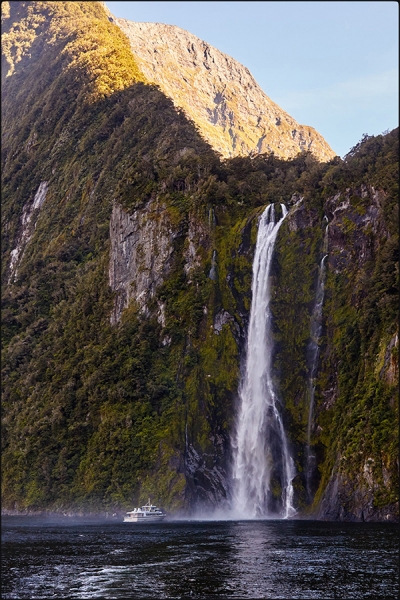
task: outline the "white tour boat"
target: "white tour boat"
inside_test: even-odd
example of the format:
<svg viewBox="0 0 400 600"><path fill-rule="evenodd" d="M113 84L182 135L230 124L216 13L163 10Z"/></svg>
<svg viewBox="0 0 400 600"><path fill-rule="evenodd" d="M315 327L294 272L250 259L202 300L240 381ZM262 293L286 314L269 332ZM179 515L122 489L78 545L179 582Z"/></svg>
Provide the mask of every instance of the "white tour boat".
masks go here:
<svg viewBox="0 0 400 600"><path fill-rule="evenodd" d="M164 512L156 506L152 505L149 498L148 503L140 508L135 508L131 511L127 512L124 518L124 522L155 522L162 521L166 517L166 513Z"/></svg>

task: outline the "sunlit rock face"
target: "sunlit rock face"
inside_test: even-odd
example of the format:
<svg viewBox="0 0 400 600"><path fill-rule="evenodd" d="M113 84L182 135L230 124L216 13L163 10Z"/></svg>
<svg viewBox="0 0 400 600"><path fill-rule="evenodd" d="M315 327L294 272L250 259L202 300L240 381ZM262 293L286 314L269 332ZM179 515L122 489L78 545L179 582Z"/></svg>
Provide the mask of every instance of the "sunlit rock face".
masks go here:
<svg viewBox="0 0 400 600"><path fill-rule="evenodd" d="M179 27L156 23L138 23L120 19L113 19L127 36L141 70L149 80L159 85L162 91L195 122L204 138L224 157L272 152L285 159L294 157L301 151L310 151L319 161L328 161L336 155L320 134L314 128L299 124L268 97L259 86L247 68L232 58Z"/></svg>

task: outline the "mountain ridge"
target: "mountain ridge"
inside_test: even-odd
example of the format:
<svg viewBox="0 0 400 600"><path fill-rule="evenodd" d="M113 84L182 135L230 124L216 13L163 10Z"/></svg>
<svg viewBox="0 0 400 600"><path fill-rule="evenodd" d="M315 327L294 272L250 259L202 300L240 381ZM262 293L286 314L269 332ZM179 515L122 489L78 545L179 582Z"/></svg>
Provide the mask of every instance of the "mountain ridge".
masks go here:
<svg viewBox="0 0 400 600"><path fill-rule="evenodd" d="M157 23L139 23L113 17L114 21L127 36L139 66L149 81L154 81L166 95L173 99L176 106L182 108L190 119L194 121L207 141L225 158L240 155L251 155L266 152L273 152L281 158L294 158L298 152L308 150L320 161L329 161L336 155L320 134L313 128L298 123L263 92L248 69L233 58L223 53L194 35L176 26Z"/></svg>

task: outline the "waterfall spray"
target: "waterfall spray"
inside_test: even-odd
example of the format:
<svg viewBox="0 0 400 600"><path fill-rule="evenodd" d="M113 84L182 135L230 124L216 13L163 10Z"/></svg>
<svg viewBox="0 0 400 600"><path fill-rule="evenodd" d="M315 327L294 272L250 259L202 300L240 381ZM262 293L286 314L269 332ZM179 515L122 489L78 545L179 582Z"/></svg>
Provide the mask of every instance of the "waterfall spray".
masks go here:
<svg viewBox="0 0 400 600"><path fill-rule="evenodd" d="M313 421L315 390L315 380L318 368L319 352L319 340L322 328L322 310L324 297L325 277L325 261L327 257L328 245L328 229L329 225L327 225L325 231L323 246L323 256L319 268L315 302L311 319L309 351L309 358L310 370L308 391L309 403L307 430L306 460L305 471L306 489L308 502L311 503L312 499L312 477L316 464L316 458L311 449L311 437ZM323 217L327 221L328 217Z"/></svg>
<svg viewBox="0 0 400 600"><path fill-rule="evenodd" d="M279 229L287 213L286 207L282 205L282 216L276 224L274 205L270 204L265 210L260 220L253 266L252 297L247 344L246 362L239 391L240 405L233 448L234 453L233 476L233 510L239 517L252 518L280 514L284 519L294 515L292 481L295 474L293 460L290 455L278 401L272 379L272 347L269 276L276 237Z"/></svg>

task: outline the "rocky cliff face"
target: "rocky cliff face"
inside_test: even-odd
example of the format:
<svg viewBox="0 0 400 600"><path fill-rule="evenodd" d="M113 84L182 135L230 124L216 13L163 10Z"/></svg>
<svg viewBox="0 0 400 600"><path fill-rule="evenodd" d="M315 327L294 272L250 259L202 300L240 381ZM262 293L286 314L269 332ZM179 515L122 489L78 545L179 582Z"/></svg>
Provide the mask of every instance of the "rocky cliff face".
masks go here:
<svg viewBox="0 0 400 600"><path fill-rule="evenodd" d="M351 431L337 445L338 456L328 484L322 495L317 514L320 518L363 521L370 520L395 520L400 506L391 492L399 465L388 449L376 453L376 439L390 438L388 417L395 401L394 381L398 381L398 331L394 323L384 325L387 309L382 298L378 301L379 309L369 313L368 294L374 295L375 281L381 278L385 269L381 262L382 250L393 253L393 232L385 215L386 193L363 183L358 189L347 188L343 194L337 194L325 203L325 209L329 219L328 252L329 283L331 287L327 301L326 345L322 355L322 370L329 365L330 376L325 375L325 389L320 389L320 414L315 421L327 426L326 414L342 409L346 415L341 417ZM355 367L359 378L353 380L354 387L349 389L343 379L347 368L346 361ZM334 311L352 311L353 315L343 327ZM347 288L346 299L339 300L341 293L338 287ZM374 404L369 404L367 398L375 387ZM347 340L339 346L336 341L342 334ZM368 292L365 286L367 280L372 287ZM392 285L397 276L392 272ZM372 364L365 364L373 357Z"/></svg>
<svg viewBox="0 0 400 600"><path fill-rule="evenodd" d="M120 319L123 309L128 307L131 301L135 301L142 313L147 314L147 308L148 300L153 297L157 288L165 279L168 274L168 265L173 249L172 243L174 234L164 206L159 206L156 201L150 200L143 209L136 211L131 215L127 214L119 204L114 204L110 222L110 240L111 244L109 274L109 280L111 289L116 292L113 312L111 316L111 323L116 324Z"/></svg>
<svg viewBox="0 0 400 600"><path fill-rule="evenodd" d="M331 521L352 521L356 522L373 521L397 521L399 513L399 501L380 507L375 506L376 496L382 488L382 481L374 479L373 471L375 459L367 458L360 473L353 479L346 475L333 472L330 480L315 516L319 519ZM389 488L392 484L390 476L386 473L386 480L383 485Z"/></svg>
<svg viewBox="0 0 400 600"><path fill-rule="evenodd" d="M385 191L364 183L356 187L348 187L324 200L321 211L312 210L305 199L296 195L292 197L293 206L282 228L282 235L278 247L279 278L276 285L274 307L278 344L276 363L280 373L280 389L290 413L289 426L292 441L297 445L299 485L304 467L301 447L304 443L310 407L307 379L310 375L310 367L307 361L308 340L318 265L326 253L325 267L326 271L325 296L322 309L317 376L312 383L315 388L315 403L310 424L312 454L317 457L318 470L314 471L312 481L314 501L310 508L318 518L338 520L396 520L398 513L398 501L391 491L397 480L398 461L390 448L394 448L395 390L393 383L398 377L398 329L394 320L396 276L393 221L388 218L388 206L391 202ZM383 278L387 280L385 286L388 294L385 299L376 297ZM390 269L383 256L392 256ZM291 336L296 339L295 345L290 342ZM296 288L295 296L289 291ZM291 362L291 368L284 367Z"/></svg>
<svg viewBox="0 0 400 600"><path fill-rule="evenodd" d="M114 20L128 37L134 54L142 71L150 81L154 82L196 123L205 139L224 157L228 157L273 151L277 156L288 159L296 156L298 152L309 150L319 161L328 161L336 155L320 134L311 127L299 124L276 104L263 92L246 67L190 33L175 26L156 23L138 23L120 19Z"/></svg>
<svg viewBox="0 0 400 600"><path fill-rule="evenodd" d="M24 250L26 246L31 238L36 225L36 222L40 208L45 200L48 186L47 182L41 182L32 202L29 202L24 205L21 218L20 229L16 242L15 249L11 250L10 257L9 272L10 270L9 283L17 276L17 271L18 263L22 258Z"/></svg>

